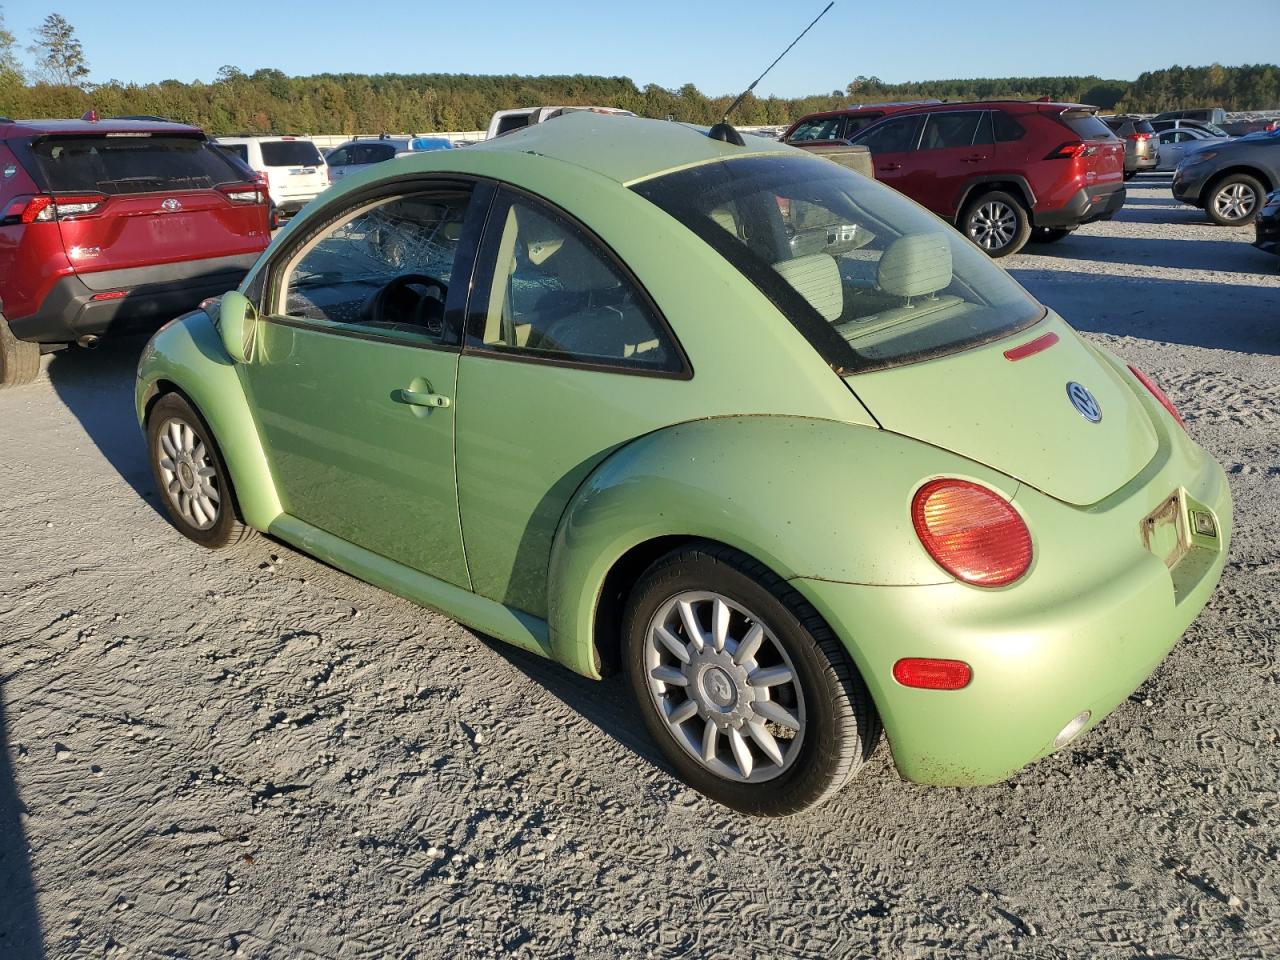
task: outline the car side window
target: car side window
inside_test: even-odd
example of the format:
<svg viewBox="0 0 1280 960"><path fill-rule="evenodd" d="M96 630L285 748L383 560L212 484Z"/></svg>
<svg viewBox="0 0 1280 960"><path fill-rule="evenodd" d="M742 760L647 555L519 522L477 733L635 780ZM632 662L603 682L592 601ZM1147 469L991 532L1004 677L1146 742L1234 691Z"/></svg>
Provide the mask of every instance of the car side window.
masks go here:
<svg viewBox="0 0 1280 960"><path fill-rule="evenodd" d="M296 253L283 272L274 314L305 321L328 330L378 336L418 343L445 342L445 307L470 199L470 190L460 186L379 199L345 213Z"/></svg>
<svg viewBox="0 0 1280 960"><path fill-rule="evenodd" d="M916 149L922 116L892 117L861 133L856 142L866 146L872 154L910 151Z"/></svg>
<svg viewBox="0 0 1280 960"><path fill-rule="evenodd" d="M983 116L982 111L964 111L962 112L939 112L928 115L920 149L924 150L971 146L973 142Z"/></svg>
<svg viewBox="0 0 1280 960"><path fill-rule="evenodd" d="M683 368L682 357L672 337L641 290L605 250L580 227L544 204L504 191L491 211L480 256L482 278L471 295L467 341L468 348L554 361L632 371L679 373Z"/></svg>
<svg viewBox="0 0 1280 960"><path fill-rule="evenodd" d="M993 111L992 118L996 142L1011 142L1021 139L1025 134L1025 130L1017 120L1007 113L1001 110Z"/></svg>
<svg viewBox="0 0 1280 960"><path fill-rule="evenodd" d="M326 161L329 166L337 166L346 165L350 163L348 148L344 147L335 150L327 156Z"/></svg>
<svg viewBox="0 0 1280 960"><path fill-rule="evenodd" d="M827 141L840 138L843 125L841 116L815 119L801 123L790 139L793 142Z"/></svg>

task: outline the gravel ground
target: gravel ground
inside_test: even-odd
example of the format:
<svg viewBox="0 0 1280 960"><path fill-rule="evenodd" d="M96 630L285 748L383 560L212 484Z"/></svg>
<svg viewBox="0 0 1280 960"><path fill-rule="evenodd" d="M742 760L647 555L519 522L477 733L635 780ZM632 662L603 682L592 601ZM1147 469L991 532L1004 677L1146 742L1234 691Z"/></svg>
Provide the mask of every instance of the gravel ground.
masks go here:
<svg viewBox="0 0 1280 960"><path fill-rule="evenodd" d="M1247 246L1248 232L1216 228L1169 198L1167 177L1142 177L1121 217L1005 262L1022 281L1076 325L1157 377L1186 415L1190 429L1229 470L1239 525L1230 563L1215 599L1152 679L1082 742L993 788L921 788L896 778L884 744L855 783L826 808L788 821L752 822L706 802L674 779L640 729L619 679L595 685L361 583L262 537L236 552L206 553L178 536L160 516L129 402L136 343L53 357L44 380L0 395L0 957L377 958L480 957L1103 957L1256 958L1280 956L1280 665L1280 336L1276 261Z"/></svg>

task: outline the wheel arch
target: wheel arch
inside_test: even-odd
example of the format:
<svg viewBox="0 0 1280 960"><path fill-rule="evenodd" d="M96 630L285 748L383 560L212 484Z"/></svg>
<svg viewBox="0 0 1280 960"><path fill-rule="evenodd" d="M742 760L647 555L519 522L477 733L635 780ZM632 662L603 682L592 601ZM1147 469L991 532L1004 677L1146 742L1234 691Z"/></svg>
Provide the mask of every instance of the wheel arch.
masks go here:
<svg viewBox="0 0 1280 960"><path fill-rule="evenodd" d="M958 226L968 204L976 196L988 191L999 190L1009 193L1022 201L1028 216L1034 224L1035 194L1029 182L1024 177L1014 174L989 174L975 177L966 182L960 193L955 209L954 224Z"/></svg>
<svg viewBox="0 0 1280 960"><path fill-rule="evenodd" d="M1276 178L1260 167L1244 163L1236 163L1214 173L1206 180L1202 195L1207 203L1209 193L1226 178L1235 175L1245 175L1250 176L1259 181L1267 192L1274 190L1280 185Z"/></svg>
<svg viewBox="0 0 1280 960"><path fill-rule="evenodd" d="M145 430L148 416L158 399L169 392L178 392L204 419L217 444L230 477L242 515L247 525L263 531L283 512L257 428L235 365L223 348L220 337L207 314L199 310L185 315L164 326L147 344L139 363L135 392L135 406L140 426Z"/></svg>

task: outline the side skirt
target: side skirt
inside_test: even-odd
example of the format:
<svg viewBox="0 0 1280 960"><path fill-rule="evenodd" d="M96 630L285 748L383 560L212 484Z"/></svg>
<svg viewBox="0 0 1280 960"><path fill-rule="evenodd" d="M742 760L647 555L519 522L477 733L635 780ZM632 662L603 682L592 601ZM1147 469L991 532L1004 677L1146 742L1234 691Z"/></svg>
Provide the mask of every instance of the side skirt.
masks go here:
<svg viewBox="0 0 1280 960"><path fill-rule="evenodd" d="M287 514L280 514L270 525L267 532L311 555L360 579L420 605L431 608L476 630L547 658L552 659L548 625L545 621L482 597L357 546Z"/></svg>

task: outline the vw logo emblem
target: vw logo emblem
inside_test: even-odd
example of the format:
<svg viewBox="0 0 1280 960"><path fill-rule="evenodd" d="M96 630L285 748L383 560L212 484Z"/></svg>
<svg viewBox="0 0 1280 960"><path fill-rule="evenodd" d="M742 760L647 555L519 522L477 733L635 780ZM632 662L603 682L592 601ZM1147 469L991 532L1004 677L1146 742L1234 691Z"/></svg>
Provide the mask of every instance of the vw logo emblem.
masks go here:
<svg viewBox="0 0 1280 960"><path fill-rule="evenodd" d="M1102 414L1099 404L1087 388L1076 382L1067 382L1066 389L1068 397L1076 411L1087 420L1093 423L1100 422Z"/></svg>
<svg viewBox="0 0 1280 960"><path fill-rule="evenodd" d="M161 204L162 209L169 212L175 212L182 209L182 204L177 199L171 198L166 198Z"/></svg>

